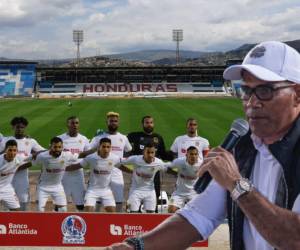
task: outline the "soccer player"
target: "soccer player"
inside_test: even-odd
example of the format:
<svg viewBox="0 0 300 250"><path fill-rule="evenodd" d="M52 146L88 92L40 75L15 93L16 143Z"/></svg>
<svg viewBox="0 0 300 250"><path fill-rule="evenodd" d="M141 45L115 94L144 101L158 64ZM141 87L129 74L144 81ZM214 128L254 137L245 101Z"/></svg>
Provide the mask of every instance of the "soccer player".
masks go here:
<svg viewBox="0 0 300 250"><path fill-rule="evenodd" d="M84 205L87 212L93 212L97 201L101 201L102 206L103 205L106 212L116 212L116 207L115 200L110 186L112 171L116 165L120 163L120 157L112 153L111 152L111 140L105 137L100 140L97 152L89 155L81 161L82 162L67 167L65 171L71 172L74 170L89 166L90 168L90 175L88 187L87 191L85 195L85 201Z"/></svg>
<svg viewBox="0 0 300 250"><path fill-rule="evenodd" d="M17 141L18 146L18 150L17 155L23 159L27 158L29 156L33 153L39 152L40 151L45 150L36 140L27 136L25 131L29 123L26 118L22 117L14 117L10 123L14 131L14 136L4 137L1 143L0 147L0 151L2 151L1 148L3 149L7 141L12 139ZM12 183L17 195L20 202L21 210L24 211L28 210L29 200L30 202L29 191L29 187L28 168L17 172L14 176Z"/></svg>
<svg viewBox="0 0 300 250"><path fill-rule="evenodd" d="M154 143L149 143L144 146L143 155L135 155L123 160L121 160L121 164L125 165L128 164L132 164L134 168L132 178L132 182L127 203L130 212L135 213L139 212L140 205L143 204L144 208L147 213L151 213L155 212L156 204L156 196L154 186L154 177L157 171L163 170L167 170L167 165L161 160L155 157L155 153L156 151Z"/></svg>
<svg viewBox="0 0 300 250"><path fill-rule="evenodd" d="M17 156L17 142L14 140L8 140L5 144L4 153L0 155L0 201L3 201L5 205L8 209L12 211L16 211L20 210L20 205L19 200L11 183L14 175L16 171L24 169L30 166L30 165L24 163L23 159ZM26 161L30 159L27 157Z"/></svg>
<svg viewBox="0 0 300 250"><path fill-rule="evenodd" d="M67 211L66 204L67 206L66 196L61 182L63 177L66 166L71 164L69 162L75 162L78 158L78 154L73 154L67 151L63 151L63 142L61 138L57 137L53 137L50 142L50 149L37 155L34 165L41 167L41 173L39 183L37 188L38 198L38 211L45 211L45 206L48 199L50 196L53 200L55 205L55 211L60 211L62 212Z"/></svg>
<svg viewBox="0 0 300 250"><path fill-rule="evenodd" d="M107 131L102 134L97 136L93 138L90 145L92 149L97 149L100 139L106 137L111 140L112 152L117 155L121 158L124 156L124 152L128 152L132 150L132 148L126 136L118 132L119 124L119 113L113 112L108 112L106 116L107 127ZM121 213L123 209L124 193L124 182L123 175L121 170L117 168L113 168L112 172L111 181L111 188L115 198L116 204L116 211Z"/></svg>
<svg viewBox="0 0 300 250"><path fill-rule="evenodd" d="M132 132L127 135L128 139L131 144L133 149L130 153L132 155L141 155L143 152L144 146L149 143L153 143L156 149L156 157L161 159L164 160L172 160L172 156L170 153L166 152L164 140L160 134L154 132L154 120L152 116L147 115L143 117L141 121L142 125L143 131L136 132ZM157 199L157 201L160 195L160 172L155 173L154 183L155 189ZM158 212L157 209L156 207L156 212Z"/></svg>
<svg viewBox="0 0 300 250"><path fill-rule="evenodd" d="M175 191L173 192L169 202L168 211L169 213L173 213L180 208L181 208L197 194L194 190L194 185L197 180L197 173L202 163L203 162L199 162L199 153L197 147L191 146L187 149L187 153L185 157L181 157L174 160L168 167L174 169L172 168L177 168L178 174Z"/></svg>
<svg viewBox="0 0 300 250"><path fill-rule="evenodd" d="M208 140L202 137L198 136L197 132L198 124L196 119L194 118L189 118L186 123L187 134L185 135L180 136L176 137L171 147L171 151L173 152L175 157L183 157L185 156L187 152L187 147L188 149L191 145L197 148L199 153L199 157L201 162L203 161L203 156L204 156L208 153L209 149L209 144Z"/></svg>
<svg viewBox="0 0 300 250"><path fill-rule="evenodd" d="M79 129L80 125L79 118L75 116L70 116L72 117L67 118L67 126L68 132L58 136L58 137L62 139L63 143L63 150L71 152L73 154L79 154L82 152L90 149L89 140L83 135L79 134ZM63 176L62 183L67 197L71 197L78 211L83 211L84 207L85 184L84 179L84 172L82 168L75 171L66 171Z"/></svg>

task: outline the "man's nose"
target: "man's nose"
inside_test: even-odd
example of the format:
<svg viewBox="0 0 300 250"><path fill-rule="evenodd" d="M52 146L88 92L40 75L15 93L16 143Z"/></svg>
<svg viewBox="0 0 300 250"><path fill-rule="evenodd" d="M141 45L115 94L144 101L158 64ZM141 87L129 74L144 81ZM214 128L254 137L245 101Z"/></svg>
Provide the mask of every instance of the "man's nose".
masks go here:
<svg viewBox="0 0 300 250"><path fill-rule="evenodd" d="M261 105L261 101L259 100L255 94L256 93L252 93L250 97L246 102L246 106L249 107L257 107Z"/></svg>

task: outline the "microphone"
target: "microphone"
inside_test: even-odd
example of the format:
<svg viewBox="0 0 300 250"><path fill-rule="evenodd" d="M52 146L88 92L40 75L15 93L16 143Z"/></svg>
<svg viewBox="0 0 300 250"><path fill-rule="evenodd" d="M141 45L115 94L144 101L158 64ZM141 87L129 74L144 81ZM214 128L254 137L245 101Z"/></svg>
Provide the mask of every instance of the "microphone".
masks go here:
<svg viewBox="0 0 300 250"><path fill-rule="evenodd" d="M243 119L239 118L235 120L234 120L231 126L231 128L228 134L225 138L223 142L220 146L228 151L232 151L242 136L246 135L249 129L249 125L247 121ZM198 194L203 192L206 188L212 179L211 174L210 176L209 172L205 172L202 177L199 178L194 186L194 189Z"/></svg>

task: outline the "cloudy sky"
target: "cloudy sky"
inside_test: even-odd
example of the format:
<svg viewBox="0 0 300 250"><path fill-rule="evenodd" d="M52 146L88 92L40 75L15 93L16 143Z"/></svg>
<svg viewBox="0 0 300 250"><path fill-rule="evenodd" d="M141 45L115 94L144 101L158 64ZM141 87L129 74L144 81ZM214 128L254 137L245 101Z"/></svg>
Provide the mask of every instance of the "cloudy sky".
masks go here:
<svg viewBox="0 0 300 250"><path fill-rule="evenodd" d="M81 52L83 56L87 56L135 51L146 49L174 49L175 45L172 41L172 29L184 29L184 40L181 44L181 49L200 51L224 51L235 48L245 43L254 43L266 40L279 40L284 41L300 39L300 0L294 0L190 0L0 0L0 57L34 59L46 59L75 57L76 48L72 40L72 30L81 28L84 32L84 39Z"/></svg>

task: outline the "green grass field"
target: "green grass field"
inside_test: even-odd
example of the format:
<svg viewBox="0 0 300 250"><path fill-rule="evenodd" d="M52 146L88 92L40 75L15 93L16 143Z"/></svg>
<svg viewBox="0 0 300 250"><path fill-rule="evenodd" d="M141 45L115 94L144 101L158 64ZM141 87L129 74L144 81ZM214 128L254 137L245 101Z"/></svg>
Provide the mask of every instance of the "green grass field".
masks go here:
<svg viewBox="0 0 300 250"><path fill-rule="evenodd" d="M27 133L45 147L49 145L50 138L66 131L66 118L72 115L76 115L80 118L81 126L81 133L91 139L94 135L97 128L105 128L105 114L109 111L115 111L120 113L121 121L119 131L125 134L129 132L141 130L140 120L143 115L152 115L155 120L155 131L162 135L166 143L168 149L177 135L185 134L185 122L188 117L195 117L199 122L199 134L210 141L211 146L215 146L219 144L230 127L231 124L234 119L243 116L242 106L240 100L233 98L201 98L171 99L72 99L72 108L67 105L69 100L65 99L22 99L0 100L0 132L4 135L11 135L13 132L9 124L12 117L17 116L25 116L29 121L29 125L27 129Z"/></svg>

